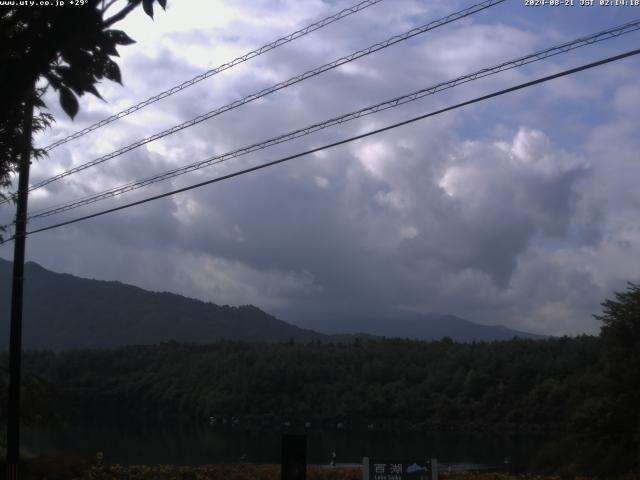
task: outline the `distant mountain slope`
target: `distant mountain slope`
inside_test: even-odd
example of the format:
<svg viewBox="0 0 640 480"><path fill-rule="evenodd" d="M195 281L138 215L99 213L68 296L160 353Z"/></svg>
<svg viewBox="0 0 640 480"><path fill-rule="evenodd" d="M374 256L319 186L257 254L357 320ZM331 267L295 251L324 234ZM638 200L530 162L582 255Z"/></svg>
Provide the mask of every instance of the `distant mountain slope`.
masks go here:
<svg viewBox="0 0 640 480"><path fill-rule="evenodd" d="M403 315L389 315L376 318L364 317L338 321L331 320L314 323L305 323L305 327L319 331L336 333L365 331L369 334L377 336L407 338L419 340L439 340L446 336L454 340L460 342L509 340L515 337L533 339L549 338L544 336L510 329L501 325L481 325L453 315L424 315L407 313Z"/></svg>
<svg viewBox="0 0 640 480"><path fill-rule="evenodd" d="M93 280L50 271L33 262L27 262L25 269L25 295L23 344L26 349L62 350L76 348L106 348L125 345L154 344L168 341L208 343L224 339L254 343L265 342L340 342L376 338L372 335L430 340L448 336L457 341L510 339L515 336L530 338L534 336L502 327L486 327L452 316L430 317L406 317L373 321L335 323L330 320L312 327L322 328L326 334L284 322L253 306L220 306L175 294L152 292L118 282ZM0 259L0 352L8 349L11 262ZM367 332L365 334L350 335L354 332Z"/></svg>
<svg viewBox="0 0 640 480"><path fill-rule="evenodd" d="M348 336L330 336L293 326L272 316L253 306L232 307L215 305L175 294L150 292L137 287L116 282L85 279L71 275L52 272L33 262L27 262L25 269L25 296L23 340L25 348L62 350L73 348L111 347L120 345L153 344L165 341L208 343L223 339L251 342L283 342L292 339L296 342L353 340ZM10 289L11 263L0 259L0 297L2 316L0 331L0 350L7 350Z"/></svg>

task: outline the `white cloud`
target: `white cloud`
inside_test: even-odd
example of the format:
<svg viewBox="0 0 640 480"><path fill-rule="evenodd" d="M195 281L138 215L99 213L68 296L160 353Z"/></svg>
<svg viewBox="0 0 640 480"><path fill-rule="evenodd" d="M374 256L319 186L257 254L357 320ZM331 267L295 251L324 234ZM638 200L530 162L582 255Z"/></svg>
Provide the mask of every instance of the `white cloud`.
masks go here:
<svg viewBox="0 0 640 480"><path fill-rule="evenodd" d="M314 177L314 181L317 187L323 189L327 189L330 185L330 184L329 180L325 177L323 176L317 175L315 176Z"/></svg>
<svg viewBox="0 0 640 480"><path fill-rule="evenodd" d="M635 277L640 241L636 220L640 207L638 150L638 61L617 65L591 74L460 110L283 165L141 207L31 238L28 250L31 258L57 270L134 283L155 290L170 290L219 303L252 303L302 321L301 312L370 313L397 308L458 314L472 320L547 333L594 332L597 325L590 316L606 296ZM161 172L503 61L548 45L604 28L595 12L582 27L549 15L546 22L523 21L521 9L504 5L381 52L159 141L49 187L31 196L34 209ZM54 129L38 140L43 145L171 86L355 2L290 1L188 2L170 2L168 12L158 12L153 23L140 11L121 25L139 43L120 49L125 88L107 82L99 87L109 103L84 98L76 121L64 118L53 94L47 100L59 120ZM462 2L392 1L385 2L210 79L54 151L32 169L35 182L311 68L467 5ZM598 54L590 50L461 86L411 104L263 151L105 204L110 206L345 138L524 80Z"/></svg>

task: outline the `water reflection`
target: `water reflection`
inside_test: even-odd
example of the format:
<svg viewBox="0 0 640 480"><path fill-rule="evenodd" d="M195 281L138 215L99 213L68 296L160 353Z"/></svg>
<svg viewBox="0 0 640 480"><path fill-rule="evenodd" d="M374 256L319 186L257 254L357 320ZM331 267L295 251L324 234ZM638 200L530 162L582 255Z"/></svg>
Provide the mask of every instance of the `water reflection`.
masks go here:
<svg viewBox="0 0 640 480"><path fill-rule="evenodd" d="M97 451L104 452L105 462L127 464L153 464L164 463L186 465L238 462L265 463L278 463L280 459L280 441L282 432L212 428L208 426L176 428L131 428L108 426L87 426L82 427L47 429L24 429L22 444L29 453L36 455L55 455L72 453L94 457ZM458 469L463 465L487 466L494 470L517 472L529 470L533 459L547 441L552 439L544 435L502 435L491 433L410 433L327 431L309 431L308 436L308 461L312 464L326 464L330 462L332 452L336 451L338 463L359 463L364 456L391 459L415 459L438 458L441 467Z"/></svg>

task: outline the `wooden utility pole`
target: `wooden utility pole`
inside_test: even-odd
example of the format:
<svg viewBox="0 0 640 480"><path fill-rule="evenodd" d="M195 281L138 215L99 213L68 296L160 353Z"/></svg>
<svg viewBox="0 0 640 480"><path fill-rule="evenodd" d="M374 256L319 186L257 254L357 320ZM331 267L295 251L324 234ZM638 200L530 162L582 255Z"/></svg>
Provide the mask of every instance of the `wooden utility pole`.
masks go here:
<svg viewBox="0 0 640 480"><path fill-rule="evenodd" d="M22 127L23 142L18 172L18 190L15 227L10 329L9 366L8 416L7 423L7 480L17 480L20 476L19 467L20 423L21 417L20 406L22 329L23 285L27 215L30 162L32 139L33 112L35 96L35 88L31 87L25 100L24 116Z"/></svg>

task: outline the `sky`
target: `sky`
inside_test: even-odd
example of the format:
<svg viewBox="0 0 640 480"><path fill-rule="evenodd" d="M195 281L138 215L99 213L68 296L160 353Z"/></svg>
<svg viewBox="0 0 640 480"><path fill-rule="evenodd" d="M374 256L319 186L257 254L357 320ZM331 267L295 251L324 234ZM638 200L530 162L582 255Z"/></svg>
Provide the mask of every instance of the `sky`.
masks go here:
<svg viewBox="0 0 640 480"><path fill-rule="evenodd" d="M552 335L597 334L600 303L631 281L640 282L640 191L637 187L640 176L640 58L634 57L470 106L259 171L126 210L29 236L26 258L52 270L96 279L121 281L155 291L168 291L220 304L252 304L287 321L322 330L322 322L420 313L456 315L475 322ZM31 212L223 153L458 76L640 18L640 7L612 6L526 6L524 0L508 1L272 94L33 192L29 198ZM123 86L106 81L97 86L105 101L87 95L80 100L80 112L73 121L64 115L52 91L45 100L58 121L35 141L40 147L357 2L353 0L169 0L166 13L157 9L154 21L139 10L117 25L138 43L119 48ZM358 50L474 4L469 0L384 0L374 6L210 78L120 120L55 149L31 167L33 183ZM32 222L34 229L185 186L356 135L520 83L639 47L640 33L636 32L447 90L400 107L372 115L112 199ZM3 205L0 220L11 221L11 207ZM5 243L0 256L11 259L12 247Z"/></svg>

